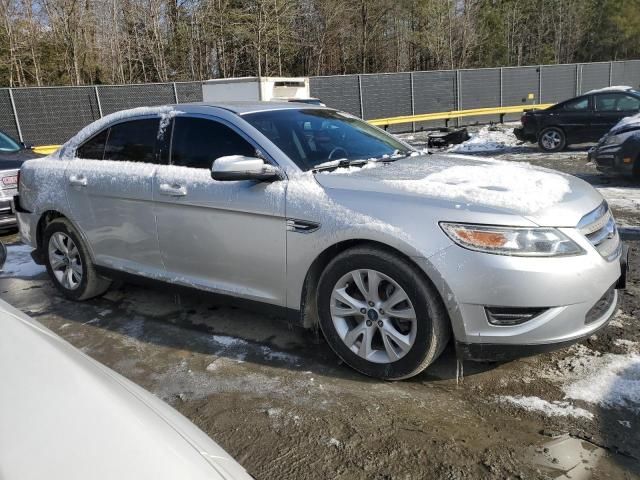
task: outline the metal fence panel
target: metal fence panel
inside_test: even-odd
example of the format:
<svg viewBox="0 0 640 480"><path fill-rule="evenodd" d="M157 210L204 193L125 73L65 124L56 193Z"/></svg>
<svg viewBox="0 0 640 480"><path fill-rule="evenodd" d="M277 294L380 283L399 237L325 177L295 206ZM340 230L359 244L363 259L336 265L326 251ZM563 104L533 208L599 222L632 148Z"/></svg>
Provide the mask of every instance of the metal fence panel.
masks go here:
<svg viewBox="0 0 640 480"><path fill-rule="evenodd" d="M328 106L334 108L350 113L357 116L361 116L360 93L358 75L346 75L342 76L310 77L310 90L311 96L319 99Z"/></svg>
<svg viewBox="0 0 640 480"><path fill-rule="evenodd" d="M434 71L432 72L417 72L413 73L413 89L415 114L432 113L456 110L456 71ZM420 122L416 123L416 129L440 127L445 125L444 119L439 121Z"/></svg>
<svg viewBox="0 0 640 480"><path fill-rule="evenodd" d="M502 106L517 106L536 103L540 103L538 99L539 95L539 67L532 66L532 67L502 68ZM505 120L515 120L520 118L520 114L505 115ZM530 94L534 95L532 99L528 98Z"/></svg>
<svg viewBox="0 0 640 480"><path fill-rule="evenodd" d="M460 103L459 108L462 110L489 107L495 107L500 105L500 68L491 68L493 69L460 70L460 94L459 92ZM466 124L481 122L499 121L499 115L494 116L464 117L460 119L461 123Z"/></svg>
<svg viewBox="0 0 640 480"><path fill-rule="evenodd" d="M610 86L610 63L593 63L591 64L580 64L579 68L580 70L580 83L579 81L580 88L579 93L582 94L594 89L597 89Z"/></svg>
<svg viewBox="0 0 640 480"><path fill-rule="evenodd" d="M37 145L62 143L71 137L83 127L100 117L94 87L73 87L25 88L13 89L13 95L23 137L25 142Z"/></svg>
<svg viewBox="0 0 640 480"><path fill-rule="evenodd" d="M172 83L165 84L124 85L112 86L98 86L98 92L102 109L103 115L105 115L125 109L146 106L153 106L171 104L175 104L175 97Z"/></svg>
<svg viewBox="0 0 640 480"><path fill-rule="evenodd" d="M397 73L393 74L372 74L362 75L360 80L362 88L363 114L365 119L370 119L410 115L412 114L411 93L411 81L410 74L406 73ZM388 130L394 132L406 131L412 129L410 124L390 126Z"/></svg>
<svg viewBox="0 0 640 480"><path fill-rule="evenodd" d="M627 61L613 62L612 67L612 85L620 85L631 86L635 88L640 88L640 60L635 60L633 61Z"/></svg>
<svg viewBox="0 0 640 480"><path fill-rule="evenodd" d="M176 94L177 92L178 103L182 103L199 102L203 101L202 86L202 82L176 82Z"/></svg>
<svg viewBox="0 0 640 480"><path fill-rule="evenodd" d="M541 88L540 103L556 103L576 96L577 82L577 73L576 64L570 65L547 65L541 66Z"/></svg>
<svg viewBox="0 0 640 480"><path fill-rule="evenodd" d="M9 93L9 89L5 88L6 89L0 89L0 130L4 131L18 141L19 137Z"/></svg>

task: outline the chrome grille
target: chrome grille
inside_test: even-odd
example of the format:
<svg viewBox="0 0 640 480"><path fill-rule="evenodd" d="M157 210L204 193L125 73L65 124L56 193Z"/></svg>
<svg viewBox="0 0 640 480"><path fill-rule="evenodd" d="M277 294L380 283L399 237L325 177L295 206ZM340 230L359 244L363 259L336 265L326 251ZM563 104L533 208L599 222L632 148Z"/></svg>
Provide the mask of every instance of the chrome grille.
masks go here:
<svg viewBox="0 0 640 480"><path fill-rule="evenodd" d="M577 226L579 230L590 242L603 257L610 261L617 257L622 246L617 228L612 214L606 202L603 202L600 206L583 217Z"/></svg>

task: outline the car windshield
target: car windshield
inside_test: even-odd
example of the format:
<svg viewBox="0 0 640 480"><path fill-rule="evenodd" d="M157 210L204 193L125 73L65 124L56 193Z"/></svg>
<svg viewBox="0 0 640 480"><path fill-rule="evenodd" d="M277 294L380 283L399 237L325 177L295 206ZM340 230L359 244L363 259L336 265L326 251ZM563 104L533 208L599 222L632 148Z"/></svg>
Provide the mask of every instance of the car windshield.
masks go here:
<svg viewBox="0 0 640 480"><path fill-rule="evenodd" d="M373 159L381 159L412 152L410 148L397 140L392 136L383 132L361 120L341 112L325 109L286 109L249 113L242 117L267 137L304 171L310 170L332 161L349 161Z"/></svg>
<svg viewBox="0 0 640 480"><path fill-rule="evenodd" d="M16 152L22 149L18 143L17 143L7 135L1 132L0 133L0 151L5 152Z"/></svg>

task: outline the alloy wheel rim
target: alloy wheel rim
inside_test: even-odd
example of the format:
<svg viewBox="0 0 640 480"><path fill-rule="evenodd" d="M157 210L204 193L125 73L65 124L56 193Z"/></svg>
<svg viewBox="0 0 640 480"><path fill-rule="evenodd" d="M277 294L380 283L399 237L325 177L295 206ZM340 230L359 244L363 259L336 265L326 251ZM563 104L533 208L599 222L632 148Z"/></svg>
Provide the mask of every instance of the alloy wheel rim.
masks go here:
<svg viewBox="0 0 640 480"><path fill-rule="evenodd" d="M72 239L67 235L61 232L55 232L50 238L48 248L48 256L51 269L58 282L65 288L69 290L74 290L78 288L82 280L82 262L78 248Z"/></svg>
<svg viewBox="0 0 640 480"><path fill-rule="evenodd" d="M560 145L561 141L560 135L557 131L553 130L553 131L546 132L543 136L542 142L546 149L552 149L556 148Z"/></svg>
<svg viewBox="0 0 640 480"><path fill-rule="evenodd" d="M378 271L369 269L357 269L346 274L338 280L332 291L330 308L333 324L338 335L346 346L354 353L367 361L384 364L399 360L409 353L415 343L417 324L416 312L408 295L400 285L390 277Z"/></svg>

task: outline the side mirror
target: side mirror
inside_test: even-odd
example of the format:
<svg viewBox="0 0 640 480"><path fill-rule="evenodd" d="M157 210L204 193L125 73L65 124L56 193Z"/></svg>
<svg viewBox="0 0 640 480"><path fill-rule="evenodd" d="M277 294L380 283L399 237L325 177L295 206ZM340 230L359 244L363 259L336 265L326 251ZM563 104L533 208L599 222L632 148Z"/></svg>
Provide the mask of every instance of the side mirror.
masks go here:
<svg viewBox="0 0 640 480"><path fill-rule="evenodd" d="M272 181L280 179L280 171L278 168L266 163L260 158L249 157L238 155L218 157L212 164L211 173L212 179L219 181L233 181L244 180L267 181Z"/></svg>

